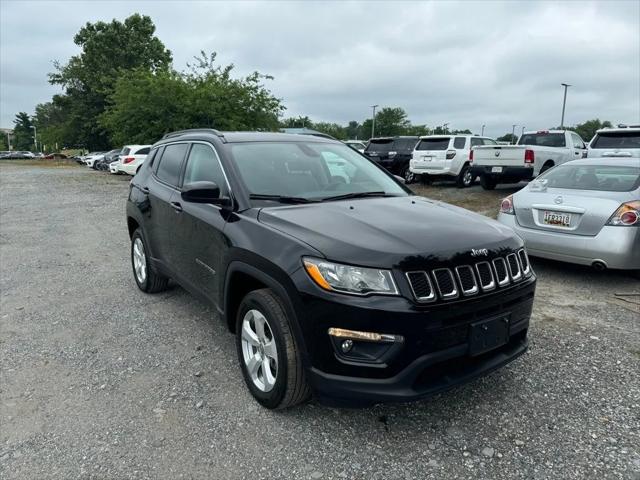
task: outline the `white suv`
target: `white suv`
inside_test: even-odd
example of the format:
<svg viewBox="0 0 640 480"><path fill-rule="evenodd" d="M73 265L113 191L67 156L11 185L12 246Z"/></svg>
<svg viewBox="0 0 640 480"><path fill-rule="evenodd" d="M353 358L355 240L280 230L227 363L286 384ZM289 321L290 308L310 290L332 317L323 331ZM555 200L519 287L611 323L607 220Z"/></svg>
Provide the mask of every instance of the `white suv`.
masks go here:
<svg viewBox="0 0 640 480"><path fill-rule="evenodd" d="M473 135L432 135L421 137L414 150L409 170L416 175L421 175L424 180L433 177L448 178L454 177L458 188L470 187L475 179L470 170L469 157L472 147L487 145L497 145L496 141L490 138Z"/></svg>
<svg viewBox="0 0 640 480"><path fill-rule="evenodd" d="M116 172L111 169L109 170L113 173L122 172L131 175L135 175L144 162L150 150L151 145L128 145L123 148L118 161L116 162L114 168Z"/></svg>
<svg viewBox="0 0 640 480"><path fill-rule="evenodd" d="M621 125L617 128L606 128L598 130L588 146L587 157L640 157L640 125L635 125L627 127Z"/></svg>

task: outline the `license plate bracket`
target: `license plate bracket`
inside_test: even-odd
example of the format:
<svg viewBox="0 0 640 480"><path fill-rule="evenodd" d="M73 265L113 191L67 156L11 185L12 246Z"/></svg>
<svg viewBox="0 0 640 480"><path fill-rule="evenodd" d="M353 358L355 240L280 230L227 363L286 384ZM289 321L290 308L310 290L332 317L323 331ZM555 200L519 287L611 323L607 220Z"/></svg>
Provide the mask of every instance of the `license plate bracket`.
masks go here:
<svg viewBox="0 0 640 480"><path fill-rule="evenodd" d="M469 355L474 356L479 355L502 346L509 342L509 316L506 315L477 322L470 325L469 336Z"/></svg>
<svg viewBox="0 0 640 480"><path fill-rule="evenodd" d="M503 169L503 167L501 166L495 166L491 168L491 172L494 173L502 173Z"/></svg>

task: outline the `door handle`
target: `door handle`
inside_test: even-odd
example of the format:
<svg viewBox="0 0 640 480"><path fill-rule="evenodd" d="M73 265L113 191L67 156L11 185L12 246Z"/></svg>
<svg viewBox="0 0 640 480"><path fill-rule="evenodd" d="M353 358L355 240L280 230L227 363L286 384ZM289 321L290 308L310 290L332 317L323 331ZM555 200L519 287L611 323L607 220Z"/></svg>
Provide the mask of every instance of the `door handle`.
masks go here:
<svg viewBox="0 0 640 480"><path fill-rule="evenodd" d="M149 188L145 186L141 186L143 187L139 187L139 188L144 194L148 194L149 192Z"/></svg>
<svg viewBox="0 0 640 480"><path fill-rule="evenodd" d="M177 212L181 212L184 210L179 202L170 202L172 208Z"/></svg>

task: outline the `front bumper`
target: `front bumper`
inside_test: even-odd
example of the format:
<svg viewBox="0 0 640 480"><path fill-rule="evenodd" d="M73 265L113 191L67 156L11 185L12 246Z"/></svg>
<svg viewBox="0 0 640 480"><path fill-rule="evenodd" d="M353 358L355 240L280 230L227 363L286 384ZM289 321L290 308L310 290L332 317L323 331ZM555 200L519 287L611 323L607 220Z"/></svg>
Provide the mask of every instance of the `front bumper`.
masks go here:
<svg viewBox="0 0 640 480"><path fill-rule="evenodd" d="M482 165L473 165L471 168L471 173L476 176L485 176L494 179L498 182L509 183L513 183L524 180L531 180L534 176L534 170L533 166L529 167L521 166L522 167L506 166L502 166L502 172L494 172L491 170L495 167L500 167L497 165L488 166Z"/></svg>
<svg viewBox="0 0 640 480"><path fill-rule="evenodd" d="M603 262L608 268L617 269L640 269L640 227L604 226L596 236L583 236L561 232L555 232L526 228L519 225L515 216L501 213L498 217L498 221L512 228L525 242L528 254L534 256L583 265L591 265L595 262Z"/></svg>
<svg viewBox="0 0 640 480"><path fill-rule="evenodd" d="M363 406L384 402L417 400L466 382L486 374L508 363L524 353L527 348L527 334L532 307L536 280L533 275L517 284L489 294L454 301L420 305L404 297L379 296L355 297L324 292L304 278L307 273L299 271L294 276L301 295L302 311L297 312L308 360L308 380L320 402L337 405ZM339 345L327 333L331 327L359 331L383 333L402 337L401 343L380 355L377 361L354 360L340 352ZM470 334L472 324L497 317L508 319L508 343L488 352L473 356L470 352Z"/></svg>

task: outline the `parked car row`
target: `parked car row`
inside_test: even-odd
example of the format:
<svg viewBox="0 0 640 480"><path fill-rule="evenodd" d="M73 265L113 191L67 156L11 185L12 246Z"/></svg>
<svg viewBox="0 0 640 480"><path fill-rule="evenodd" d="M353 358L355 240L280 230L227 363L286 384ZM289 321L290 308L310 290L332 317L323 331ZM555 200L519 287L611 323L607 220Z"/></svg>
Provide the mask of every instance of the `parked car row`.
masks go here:
<svg viewBox="0 0 640 480"><path fill-rule="evenodd" d="M107 152L91 152L77 159L78 163L85 165L95 170L107 171L113 174L122 174L135 175L144 162L150 150L151 145L128 145L119 149L115 149Z"/></svg>
<svg viewBox="0 0 640 480"><path fill-rule="evenodd" d="M444 135L383 137L371 139L363 152L366 156L396 175L402 176L407 184L419 179L424 181L450 179L455 181L458 187L468 187L479 177L483 188L489 190L502 183L516 183L522 180L531 180L552 167L574 160L589 157L640 157L640 126L621 126L617 128L607 128L599 130L588 144L575 132L567 130L541 130L524 132L515 145L504 145L491 138L475 135L449 134Z"/></svg>
<svg viewBox="0 0 640 480"><path fill-rule="evenodd" d="M29 152L31 151L2 151L0 154L0 159L26 159L41 158L44 154Z"/></svg>

